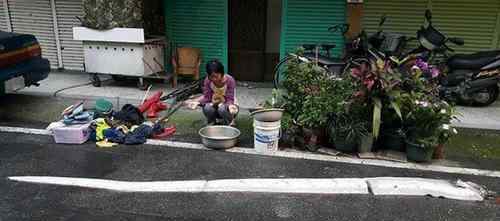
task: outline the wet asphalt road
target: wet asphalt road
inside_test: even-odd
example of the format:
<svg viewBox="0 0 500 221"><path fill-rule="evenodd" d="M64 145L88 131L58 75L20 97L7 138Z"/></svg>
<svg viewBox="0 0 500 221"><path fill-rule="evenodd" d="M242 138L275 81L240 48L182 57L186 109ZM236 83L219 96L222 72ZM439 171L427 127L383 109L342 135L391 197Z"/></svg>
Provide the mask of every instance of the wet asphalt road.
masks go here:
<svg viewBox="0 0 500 221"><path fill-rule="evenodd" d="M344 195L230 193L200 193L196 194L178 193L122 193L110 191L23 183L8 181L5 177L32 175L81 177L111 179L129 181L153 181L237 178L333 178L389 176L404 176L449 179L462 179L485 185L492 190L500 192L500 179L491 178L359 165L257 156L223 152L191 150L142 145L138 146L122 146L110 149L100 149L91 144L74 146L54 144L51 137L31 135L0 133L0 220L182 220L496 220L500 220L500 206L490 200L479 203L420 197L391 197Z"/></svg>

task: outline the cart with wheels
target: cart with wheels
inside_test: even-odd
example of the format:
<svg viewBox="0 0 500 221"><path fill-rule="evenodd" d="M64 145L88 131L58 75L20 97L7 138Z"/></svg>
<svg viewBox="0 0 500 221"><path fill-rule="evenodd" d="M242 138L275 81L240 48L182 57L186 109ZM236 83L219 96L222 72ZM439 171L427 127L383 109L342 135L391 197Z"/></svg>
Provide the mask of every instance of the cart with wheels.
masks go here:
<svg viewBox="0 0 500 221"><path fill-rule="evenodd" d="M124 78L137 78L137 85L139 89L144 90L150 86L149 79L157 79L170 80L171 76L166 74L165 67L165 54L164 56L165 41L164 37L159 36L148 38L144 37L144 30L135 28L116 28L109 30L97 30L84 27L73 27L73 35L75 40L79 40L83 42L83 46L85 65L85 71L90 74L91 80L94 87L101 87L101 80L99 76L103 74L110 75L115 80L120 80Z"/></svg>

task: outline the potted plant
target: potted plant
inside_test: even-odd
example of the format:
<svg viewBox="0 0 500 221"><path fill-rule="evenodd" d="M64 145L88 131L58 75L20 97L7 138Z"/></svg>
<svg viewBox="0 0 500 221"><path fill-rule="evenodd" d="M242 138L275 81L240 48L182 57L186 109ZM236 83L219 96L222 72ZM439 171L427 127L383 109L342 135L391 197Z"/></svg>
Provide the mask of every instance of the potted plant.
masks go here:
<svg viewBox="0 0 500 221"><path fill-rule="evenodd" d="M332 142L335 148L340 151L347 152L355 152L358 148L361 143L361 140L366 138L369 135L367 122L353 116L354 115L343 113L335 115L332 119L329 126L330 142ZM366 145L370 145L368 140L368 143ZM364 148L367 149L365 145Z"/></svg>
<svg viewBox="0 0 500 221"><path fill-rule="evenodd" d="M346 79L334 79L330 77L325 69L313 63L299 62L298 59L291 59L287 65L284 82L283 80L284 92L283 97L285 113L291 117L291 121L301 130L304 143L308 150L314 151L322 141L326 140L325 131L330 115L340 111L344 105L344 101L349 99L353 91L351 82Z"/></svg>
<svg viewBox="0 0 500 221"><path fill-rule="evenodd" d="M402 118L400 107L400 98L401 92L400 88L401 80L401 74L397 71L391 68L390 62L382 60L381 58L375 58L362 63L351 69L351 74L354 83L357 90L354 95L354 102L365 104L369 106L371 110L368 111L372 114L371 120L372 132L374 138L378 138L380 133L381 124L384 119L382 114L387 109L391 109L401 120Z"/></svg>
<svg viewBox="0 0 500 221"><path fill-rule="evenodd" d="M404 126L406 129L407 156L409 160L420 162L425 162L430 161L436 147L446 141L454 130L448 126L453 118L453 107L446 102L441 100L437 97L428 94L413 92L408 94L404 95Z"/></svg>
<svg viewBox="0 0 500 221"><path fill-rule="evenodd" d="M449 126L454 116L454 107L439 97L437 77L440 75L439 71L421 60L417 59L408 76L403 83L403 87L406 91L401 96L403 115L403 126L406 132L407 156L409 160L420 162L426 162L431 160L433 154L438 150L437 156L443 158L443 147L455 130Z"/></svg>

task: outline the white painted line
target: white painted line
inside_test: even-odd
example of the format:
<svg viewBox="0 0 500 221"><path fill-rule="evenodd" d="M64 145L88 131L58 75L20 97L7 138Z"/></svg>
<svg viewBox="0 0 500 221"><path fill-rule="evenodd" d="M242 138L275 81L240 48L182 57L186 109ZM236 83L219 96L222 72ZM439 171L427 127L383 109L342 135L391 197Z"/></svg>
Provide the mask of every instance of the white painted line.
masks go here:
<svg viewBox="0 0 500 221"><path fill-rule="evenodd" d="M304 193L327 194L367 194L369 193L365 179L353 178L321 179L291 179L260 179L218 180L208 181L205 190L207 192L259 192L282 193Z"/></svg>
<svg viewBox="0 0 500 221"><path fill-rule="evenodd" d="M317 154L313 153L301 152L293 150L270 152L258 152L251 148L245 148L236 147L224 151L227 152L249 154L262 156L279 157L295 159L315 160L320 161L344 163L352 164L365 165L393 168L407 169L427 171L447 173L491 177L500 178L500 171L487 170L470 168L453 167L434 165L429 165L413 163L404 163L373 159L362 159L334 156ZM210 149L205 147L201 144L158 140L153 140L149 139L145 144L156 146L165 146L177 148L192 149L198 150L213 151ZM5 132L20 133L42 135L51 135L51 132L46 130L24 128L10 127L4 127L0 126L0 132Z"/></svg>
<svg viewBox="0 0 500 221"><path fill-rule="evenodd" d="M233 179L215 180L163 181L141 182L131 182L100 179L84 178L58 177L42 176L20 176L7 178L13 181L43 184L47 184L78 187L100 189L123 192L180 192L189 193L212 192L247 192L270 193L296 193L319 194L362 194L408 196L423 196L442 197L450 199L469 201L483 201L488 191L474 183L458 181L453 183L449 181L436 179L387 177L365 178L344 178L322 179L299 179L295 178L281 179Z"/></svg>
<svg viewBox="0 0 500 221"><path fill-rule="evenodd" d="M29 128L13 127L2 127L4 126L0 127L0 132L15 133L20 133L38 135L52 135L52 132L49 131L44 129L33 129Z"/></svg>
<svg viewBox="0 0 500 221"><path fill-rule="evenodd" d="M144 143L148 145L161 146L165 146L177 148L191 149L200 150L212 150L208 148L207 148L201 144L187 143L183 142L179 142L160 140L148 139L146 143Z"/></svg>
<svg viewBox="0 0 500 221"><path fill-rule="evenodd" d="M366 179L371 190L374 195L387 195L410 196L423 196L442 197L452 199L470 201L482 201L487 194L487 191L483 188L475 184L461 181L451 182L446 180L415 178L381 177L383 178L370 178Z"/></svg>
<svg viewBox="0 0 500 221"><path fill-rule="evenodd" d="M14 181L31 183L46 184L78 187L99 189L103 189L122 192L202 192L207 181L176 181L162 182L158 181L152 182L132 182L108 180L103 179L81 178L58 177L42 176L24 176L22 177L11 177L7 178Z"/></svg>
<svg viewBox="0 0 500 221"><path fill-rule="evenodd" d="M110 190L124 192L227 192L248 192L271 193L300 193L323 194L367 194L369 193L365 179L348 178L332 179L241 179L215 180L209 181L203 180L181 181L165 181L143 182L132 182L85 178L56 177L42 176L27 176L25 177L9 177L8 179L14 181L42 184L46 184L78 187Z"/></svg>

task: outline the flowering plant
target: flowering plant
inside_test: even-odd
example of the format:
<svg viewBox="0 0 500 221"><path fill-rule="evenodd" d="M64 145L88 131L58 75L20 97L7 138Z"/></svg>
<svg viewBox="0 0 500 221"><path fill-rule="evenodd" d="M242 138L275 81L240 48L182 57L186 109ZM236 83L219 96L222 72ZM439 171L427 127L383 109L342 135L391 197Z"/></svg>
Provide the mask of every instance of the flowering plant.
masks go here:
<svg viewBox="0 0 500 221"><path fill-rule="evenodd" d="M403 105L403 110L404 126L407 131L407 140L416 141L426 147L432 147L438 144L446 143L451 136L456 133L456 130L450 126L452 119L454 119L455 112L453 106L435 96L429 94L413 92L402 95Z"/></svg>
<svg viewBox="0 0 500 221"><path fill-rule="evenodd" d="M435 78L439 77L440 73L439 69L435 67L430 65L426 62L420 58L417 58L415 62L415 64L412 68L412 69L414 72L424 74L424 77L432 79Z"/></svg>

